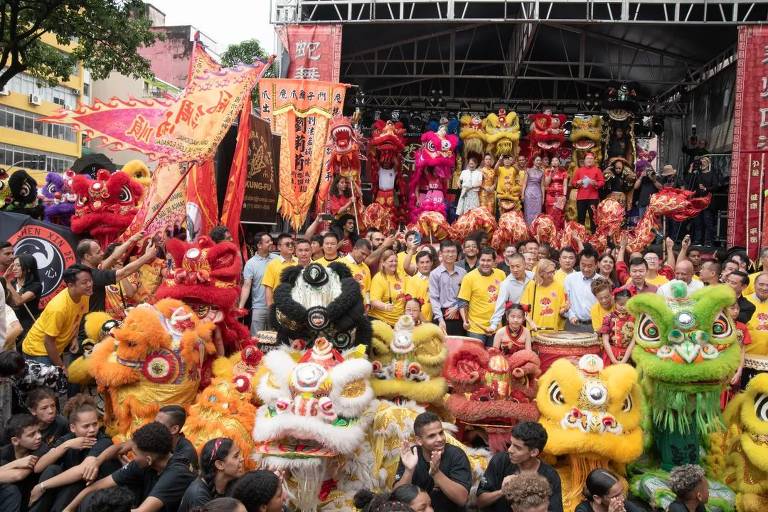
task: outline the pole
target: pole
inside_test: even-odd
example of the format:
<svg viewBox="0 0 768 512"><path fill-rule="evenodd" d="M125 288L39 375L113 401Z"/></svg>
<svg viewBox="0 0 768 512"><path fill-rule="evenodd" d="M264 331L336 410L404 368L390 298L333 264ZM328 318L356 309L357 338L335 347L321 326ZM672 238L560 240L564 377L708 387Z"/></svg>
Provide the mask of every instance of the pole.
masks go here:
<svg viewBox="0 0 768 512"><path fill-rule="evenodd" d="M355 229L358 236L360 235L359 221L358 216L356 199L355 194L355 189L357 186L356 180L349 180L351 181L350 185L350 189L352 198L353 206L353 210L355 221Z"/></svg>
<svg viewBox="0 0 768 512"><path fill-rule="evenodd" d="M146 229L155 219L159 214L186 177L193 166L198 164L196 162L190 162L190 164L182 174L177 182L167 196L160 205L148 221L145 222L142 228L142 230Z"/></svg>

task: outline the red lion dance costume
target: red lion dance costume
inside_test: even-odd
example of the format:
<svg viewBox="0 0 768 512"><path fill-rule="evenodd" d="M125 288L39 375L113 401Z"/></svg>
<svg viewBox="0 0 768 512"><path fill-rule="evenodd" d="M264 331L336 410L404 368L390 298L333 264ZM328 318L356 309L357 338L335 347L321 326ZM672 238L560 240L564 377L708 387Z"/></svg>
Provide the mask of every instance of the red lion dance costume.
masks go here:
<svg viewBox="0 0 768 512"><path fill-rule="evenodd" d="M562 114L554 114L549 110L545 110L544 112L530 115L531 122L529 135L530 145L530 159L533 160L536 156L561 157L560 149L565 140L565 136L563 126L566 120L566 116Z"/></svg>
<svg viewBox="0 0 768 512"><path fill-rule="evenodd" d="M425 132L421 138L422 146L416 153L414 165L414 172L409 184L409 201L410 223L416 223L421 212L428 211L436 211L446 216L447 190L447 184L452 175L455 164L455 153L458 143L458 137L454 135L448 135L445 126L441 126L437 132Z"/></svg>
<svg viewBox="0 0 768 512"><path fill-rule="evenodd" d="M394 191L396 184L398 191L398 205L402 206L406 204L405 192L406 188L404 177L402 173L403 151L406 143L404 136L406 131L401 122L377 120L372 127L372 135L368 145L369 174L375 198L373 203L366 208L363 217L364 226L374 227L386 233L391 232L401 219L402 213L395 208Z"/></svg>
<svg viewBox="0 0 768 512"><path fill-rule="evenodd" d="M237 247L231 242L214 243L207 236L202 236L194 243L189 243L176 239L167 240L165 247L173 262L172 268L164 270L164 279L156 293L157 300L170 297L181 300L191 307L200 319L213 322L216 326L214 333L214 341L220 353L222 348L227 354L243 349L243 341L249 340L249 330L237 320L243 314L236 306L240 291L238 284L242 269L241 258ZM205 376L210 378L209 363L205 369ZM207 384L207 377L202 383Z"/></svg>
<svg viewBox="0 0 768 512"><path fill-rule="evenodd" d="M359 228L362 229L361 218L363 211L363 206L361 192L361 163L360 154L363 148L365 141L359 133L354 129L351 119L346 117L335 117L330 121L329 132L329 140L327 146L331 151L328 164L329 173L331 177L340 174L349 180L355 203L354 215ZM325 196L320 198L324 200Z"/></svg>
<svg viewBox="0 0 768 512"><path fill-rule="evenodd" d="M138 204L144 192L144 187L137 181L131 178L125 172L118 172L111 174L106 170L101 169L97 174L96 180L92 180L86 175L76 175L72 181L72 189L78 196L74 214L71 220L71 228L73 233L78 234L88 233L104 248L116 239L129 225L138 211Z"/></svg>

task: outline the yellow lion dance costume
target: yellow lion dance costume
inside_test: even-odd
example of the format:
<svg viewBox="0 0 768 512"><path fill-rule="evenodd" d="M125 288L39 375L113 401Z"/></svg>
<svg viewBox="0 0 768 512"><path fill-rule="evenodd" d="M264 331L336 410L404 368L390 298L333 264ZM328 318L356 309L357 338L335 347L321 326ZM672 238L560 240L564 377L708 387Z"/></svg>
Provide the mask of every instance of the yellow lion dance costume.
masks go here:
<svg viewBox="0 0 768 512"><path fill-rule="evenodd" d="M609 468L620 474L624 474L626 464L638 458L643 450L643 433L641 429L642 396L636 370L628 364L618 364L603 368L602 360L596 355L589 354L581 357L578 368L566 359L557 360L539 380L537 402L541 415L539 420L546 430L549 438L543 453L558 458L555 466L562 479L563 510L573 510L580 500L586 479L590 471L597 468Z"/></svg>
<svg viewBox="0 0 768 512"><path fill-rule="evenodd" d="M495 155L497 158L503 155L508 155L517 157L519 150L519 142L521 134L518 116L515 112L507 112L503 109L499 109L498 114L490 113L483 122L483 126L486 135L485 140L487 144L487 150Z"/></svg>
<svg viewBox="0 0 768 512"><path fill-rule="evenodd" d="M153 420L162 404L178 404L184 406L192 403L198 390L201 367L205 354L216 352L211 337L214 326L212 322L200 321L192 309L175 299L163 299L152 306L144 304L130 311L120 327L112 330L111 335L95 346L90 361L91 371L101 391L106 393L105 422L111 435L127 436L144 424Z"/></svg>

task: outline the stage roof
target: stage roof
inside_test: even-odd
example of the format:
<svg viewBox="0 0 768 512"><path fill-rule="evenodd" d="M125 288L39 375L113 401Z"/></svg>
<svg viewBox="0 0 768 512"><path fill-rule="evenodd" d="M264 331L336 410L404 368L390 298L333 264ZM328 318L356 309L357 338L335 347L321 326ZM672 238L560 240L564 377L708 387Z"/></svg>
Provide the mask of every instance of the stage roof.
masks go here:
<svg viewBox="0 0 768 512"><path fill-rule="evenodd" d="M342 23L343 29L341 80L359 86L368 107L387 109L432 109L436 104L448 110L485 110L506 106L520 112L537 111L549 106L564 112L599 112L601 99L610 83L632 82L647 114L682 115L686 107L673 99L734 63L738 24L765 23L768 19L768 2L659 1L590 1L533 2L484 0L411 1L363 0L272 0L272 23ZM360 100L359 93L351 92L349 101Z"/></svg>

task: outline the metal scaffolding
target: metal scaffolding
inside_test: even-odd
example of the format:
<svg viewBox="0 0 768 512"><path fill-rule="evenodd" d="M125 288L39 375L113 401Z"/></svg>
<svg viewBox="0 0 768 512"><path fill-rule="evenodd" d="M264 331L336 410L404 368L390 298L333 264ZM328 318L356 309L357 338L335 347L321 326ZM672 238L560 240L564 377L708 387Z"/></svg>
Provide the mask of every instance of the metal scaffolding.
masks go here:
<svg viewBox="0 0 768 512"><path fill-rule="evenodd" d="M763 23L768 21L768 2L739 0L723 1L701 0L683 0L671 1L659 0L621 1L599 0L582 1L572 0L548 1L498 0L272 0L271 21L276 24L302 23L471 22L501 23L506 22L631 23L670 24L723 24L730 25Z"/></svg>

